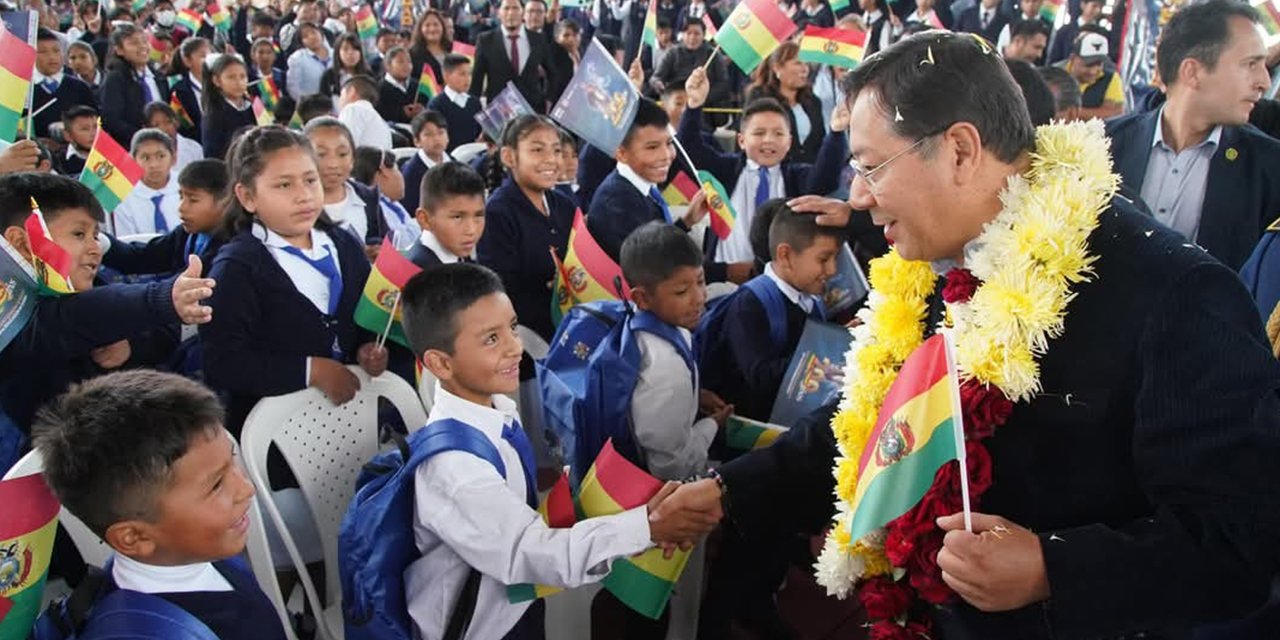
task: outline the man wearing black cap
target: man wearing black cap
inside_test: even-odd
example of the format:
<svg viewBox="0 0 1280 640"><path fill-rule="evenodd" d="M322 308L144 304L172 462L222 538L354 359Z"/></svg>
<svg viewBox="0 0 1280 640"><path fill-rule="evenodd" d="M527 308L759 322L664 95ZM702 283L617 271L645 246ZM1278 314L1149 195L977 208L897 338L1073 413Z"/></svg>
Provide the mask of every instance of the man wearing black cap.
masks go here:
<svg viewBox="0 0 1280 640"><path fill-rule="evenodd" d="M1106 36L1091 30L1084 30L1077 38L1071 56L1066 60L1055 65L1068 71L1081 86L1081 117L1085 119L1094 117L1105 119L1121 115L1124 110L1124 93L1120 75L1113 69L1108 71L1109 55L1109 44Z"/></svg>

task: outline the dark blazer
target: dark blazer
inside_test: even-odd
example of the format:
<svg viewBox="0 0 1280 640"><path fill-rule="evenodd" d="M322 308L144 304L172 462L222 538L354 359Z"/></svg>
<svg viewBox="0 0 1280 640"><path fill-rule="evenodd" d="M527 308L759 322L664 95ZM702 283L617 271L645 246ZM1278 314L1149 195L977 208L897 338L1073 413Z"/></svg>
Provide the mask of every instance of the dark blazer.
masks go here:
<svg viewBox="0 0 1280 640"><path fill-rule="evenodd" d="M426 64L431 67L440 86L443 87L444 77L441 62L428 52L415 49L410 49L412 68L411 77L410 75L411 82L416 82L421 76L423 65Z"/></svg>
<svg viewBox="0 0 1280 640"><path fill-rule="evenodd" d="M1191 627L1213 619L1241 617L1264 602L1280 562L1274 542L1280 532L1280 430L1280 368L1266 343L1253 304L1234 272L1166 228L1153 224L1122 198L1116 198L1089 239L1097 278L1072 288L1079 294L1068 306L1064 334L1053 341L1039 365L1044 392L1032 401L1015 404L1006 424L983 443L990 449L993 483L981 501L981 512L1000 515L1037 533L1042 546L1052 598L1012 612L987 614L961 603L946 606L934 614L935 634L948 640L1040 640L1050 638L1116 638L1142 630L1163 638L1181 638ZM731 496L727 515L749 539L786 528L817 532L830 522L834 444L829 421L833 405L802 421L770 447L752 452L719 468Z"/></svg>
<svg viewBox="0 0 1280 640"><path fill-rule="evenodd" d="M954 31L961 32L974 33L980 35L995 47L1000 34L1009 21L1008 16L997 7L994 11L992 18L986 29L981 28L981 6L975 6L967 9L955 20Z"/></svg>
<svg viewBox="0 0 1280 640"><path fill-rule="evenodd" d="M496 28L481 35L476 45L472 83L470 89L471 95L491 100L503 90L508 82L512 81L532 108L538 113L546 113L546 101L543 83L554 71L551 61L549 48L545 39L534 34L528 34L529 52L527 60L522 60L522 69L518 77L513 73L505 31L501 28Z"/></svg>
<svg viewBox="0 0 1280 640"><path fill-rule="evenodd" d="M420 195L421 181L426 172L427 168L420 155L416 152L401 168L402 175L405 183L405 194L401 201L402 205L410 215L415 215L420 203Z"/></svg>
<svg viewBox="0 0 1280 640"><path fill-rule="evenodd" d="M807 26L811 25L817 27L829 28L835 26L835 17L829 5L824 1L820 6L819 12L811 16L805 12L803 6L797 5L797 10L794 18L794 22L801 31Z"/></svg>
<svg viewBox="0 0 1280 640"><path fill-rule="evenodd" d="M555 329L550 319L551 289L546 286L557 276L549 250L553 249L563 258L577 207L572 199L555 190L545 192L549 215L542 214L509 176L490 196L486 204L486 227L478 247L479 262L495 271L502 280L521 323L550 342Z"/></svg>
<svg viewBox="0 0 1280 640"><path fill-rule="evenodd" d="M757 87L749 91L743 104L748 104L756 99L767 97L777 100L786 110L792 138L792 145L787 157L788 160L809 163L814 163L825 138L826 124L824 120L820 100L810 92L799 99L798 103L807 115L810 123L810 132L806 139L800 140L795 116L785 99L775 92L767 91L762 87Z"/></svg>
<svg viewBox="0 0 1280 640"><path fill-rule="evenodd" d="M136 131L144 127L143 110L147 102L145 89L138 79L135 71L123 64L119 64L114 68L107 72L99 89L98 96L102 126L113 139L127 150ZM155 73L155 81L160 94L153 99L167 104L171 96L168 85L162 73Z"/></svg>
<svg viewBox="0 0 1280 640"><path fill-rule="evenodd" d="M1219 145L1210 163L1202 216L1196 243L1232 269L1239 269L1253 250L1265 228L1274 220L1280 208L1280 143L1250 125L1224 127ZM1116 172L1120 174L1124 184L1133 193L1140 195L1161 110L1154 110L1107 120L1107 131L1112 141L1112 155Z"/></svg>
<svg viewBox="0 0 1280 640"><path fill-rule="evenodd" d="M357 327L351 318L371 269L362 247L348 232L329 228L327 233L337 248L344 287L334 316L322 313L300 293L264 245L247 230L232 238L220 251L208 275L219 282L207 304L216 310L212 322L199 326L204 348L203 361L207 382L228 397L226 427L237 435L250 410L261 397L285 394L307 387L306 357L330 358L335 338L340 346L345 363L355 363L357 347L370 335Z"/></svg>
<svg viewBox="0 0 1280 640"><path fill-rule="evenodd" d="M62 175L78 179L83 170L86 160L78 155L74 155L68 158L65 150L54 156L54 167L56 171Z"/></svg>
<svg viewBox="0 0 1280 640"><path fill-rule="evenodd" d="M193 123L194 127L184 127L180 130L181 134L198 142L202 141L202 125L203 105L195 92L194 86L187 75L183 74L181 78L172 88L172 93L176 94L179 101Z"/></svg>
<svg viewBox="0 0 1280 640"><path fill-rule="evenodd" d="M449 140L446 151L451 152L459 145L477 141L482 131L480 124L476 121L475 116L481 111L480 100L468 94L466 107L460 107L450 99L443 91L428 102L428 109L439 112L446 117Z"/></svg>
<svg viewBox="0 0 1280 640"><path fill-rule="evenodd" d="M38 137L49 137L49 125L61 122L62 114L66 109L80 105L98 108L98 102L93 90L70 71L66 71L61 81L51 96L42 85L32 83L32 109L35 114L33 126ZM56 98L56 102L41 111L41 108L51 100Z"/></svg>
<svg viewBox="0 0 1280 640"><path fill-rule="evenodd" d="M376 108L380 116L389 123L409 123L410 119L403 109L414 102L416 89L413 79L408 80L406 90L402 90L384 77L378 84L378 96Z"/></svg>
<svg viewBox="0 0 1280 640"><path fill-rule="evenodd" d="M424 245L419 241L410 248L406 257L414 264L421 269L426 270L444 263L435 252Z"/></svg>
<svg viewBox="0 0 1280 640"><path fill-rule="evenodd" d="M231 141L236 133L243 127L257 127L257 120L252 108L237 111L225 102L217 108L204 115L202 123L202 147L206 158L217 159L224 159Z"/></svg>
<svg viewBox="0 0 1280 640"><path fill-rule="evenodd" d="M125 275L167 273L177 273L185 270L189 256L194 250L194 238L180 226L167 234L153 238L146 242L125 242L110 236L111 245L103 256L102 264ZM221 233L211 233L204 248L198 253L203 265L202 275L207 275L218 252L225 241Z"/></svg>

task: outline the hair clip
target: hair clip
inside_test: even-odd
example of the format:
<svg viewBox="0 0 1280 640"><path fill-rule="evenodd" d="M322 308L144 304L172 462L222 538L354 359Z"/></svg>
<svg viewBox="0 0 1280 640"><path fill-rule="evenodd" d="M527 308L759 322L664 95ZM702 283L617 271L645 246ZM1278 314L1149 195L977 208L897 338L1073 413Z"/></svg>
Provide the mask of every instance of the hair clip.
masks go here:
<svg viewBox="0 0 1280 640"><path fill-rule="evenodd" d="M929 64L936 64L933 56L932 46L930 45L927 49L927 57L919 63L920 65Z"/></svg>
<svg viewBox="0 0 1280 640"><path fill-rule="evenodd" d="M905 120L900 112L900 111L896 106L895 109L895 122L901 122Z"/></svg>

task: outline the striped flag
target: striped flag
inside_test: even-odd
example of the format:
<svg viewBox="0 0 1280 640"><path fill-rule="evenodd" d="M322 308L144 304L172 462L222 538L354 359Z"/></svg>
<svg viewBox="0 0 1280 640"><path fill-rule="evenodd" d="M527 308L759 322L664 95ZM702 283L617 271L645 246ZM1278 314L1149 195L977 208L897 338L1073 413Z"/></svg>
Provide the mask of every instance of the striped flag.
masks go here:
<svg viewBox="0 0 1280 640"><path fill-rule="evenodd" d="M475 47L469 44L457 41L455 41L450 52L457 54L463 55L473 62L475 57Z"/></svg>
<svg viewBox="0 0 1280 640"><path fill-rule="evenodd" d="M579 208L576 212L569 239L567 253L562 265L559 286L563 287L559 295L564 297L568 303L566 309L578 304L595 301L620 299L615 283L622 282L622 297L630 300L630 291L626 284L619 266L600 248L587 229L585 218Z"/></svg>
<svg viewBox="0 0 1280 640"><path fill-rule="evenodd" d="M371 8L367 5L361 5L360 9L356 12L355 16L358 35L362 39L372 39L377 35L378 24Z"/></svg>
<svg viewBox="0 0 1280 640"><path fill-rule="evenodd" d="M429 64L424 64L422 70L419 80L417 91L418 95L428 100L434 97L440 93L439 85L432 68Z"/></svg>
<svg viewBox="0 0 1280 640"><path fill-rule="evenodd" d="M642 45L649 45L652 51L657 49L656 28L657 30L657 0L650 0L647 11L643 27L642 38Z"/></svg>
<svg viewBox="0 0 1280 640"><path fill-rule="evenodd" d="M833 28L826 28L809 25L805 29L800 41L799 61L852 68L862 61L865 51L866 31Z"/></svg>
<svg viewBox="0 0 1280 640"><path fill-rule="evenodd" d="M846 10L850 8L850 0L828 0L828 3L833 13L837 14L841 11Z"/></svg>
<svg viewBox="0 0 1280 640"><path fill-rule="evenodd" d="M101 126L100 121L93 146L80 176L80 182L88 186L102 205L106 212L112 212L126 198L143 175L144 171L135 161Z"/></svg>
<svg viewBox="0 0 1280 640"><path fill-rule="evenodd" d="M178 12L176 19L176 23L191 34L195 34L199 29L203 21L201 15L190 9L183 9Z"/></svg>
<svg viewBox="0 0 1280 640"><path fill-rule="evenodd" d="M671 206L678 206L687 205L698 192L699 187L687 173L680 171L667 187L662 191L662 195L665 201Z"/></svg>
<svg viewBox="0 0 1280 640"><path fill-rule="evenodd" d="M937 470L944 464L959 457L961 425L958 378L949 355L945 335L939 334L928 339L909 356L889 390L860 460L849 532L854 540L904 514L918 503L933 483Z"/></svg>
<svg viewBox="0 0 1280 640"><path fill-rule="evenodd" d="M174 112L180 128L194 128L194 122L181 103L176 92L172 92L169 103L170 107Z"/></svg>
<svg viewBox="0 0 1280 640"><path fill-rule="evenodd" d="M1039 11L1039 16L1048 21L1050 25L1056 24L1057 17L1064 4L1064 0L1044 0Z"/></svg>
<svg viewBox="0 0 1280 640"><path fill-rule="evenodd" d="M7 29L1 29L0 34L0 139L10 142L16 141L18 128L22 113L27 105L35 60L35 48L25 39Z"/></svg>
<svg viewBox="0 0 1280 640"><path fill-rule="evenodd" d="M750 74L778 45L792 34L797 27L772 0L744 0L733 9L717 35L717 41L721 48L745 74Z"/></svg>
<svg viewBox="0 0 1280 640"><path fill-rule="evenodd" d="M775 440L789 429L779 425L756 421L751 419L735 415L730 415L726 422L725 429L725 445L732 449L743 451L747 451L771 445Z"/></svg>
<svg viewBox="0 0 1280 640"><path fill-rule="evenodd" d="M615 451L610 440L605 445L582 481L578 495L578 499L582 514L588 518L615 514L643 505L662 488L663 482L647 474ZM620 600L637 612L654 619L660 617L668 602L672 587L682 572L689 558L689 551L678 551L669 559L663 559L663 549L655 548L635 556L615 560L609 574L603 581L604 587Z"/></svg>
<svg viewBox="0 0 1280 640"><path fill-rule="evenodd" d="M150 47L150 53L149 58L151 62L160 63L164 62L164 54L170 48L165 42L157 37L154 32L148 30L146 31L148 43ZM174 82L170 82L171 88Z"/></svg>
<svg viewBox="0 0 1280 640"><path fill-rule="evenodd" d="M702 21L704 25L707 40L714 40L717 34L717 29L711 15L708 13L703 15Z"/></svg>
<svg viewBox="0 0 1280 640"><path fill-rule="evenodd" d="M0 522L0 550L4 550L7 556L0 556L0 638L11 639L26 638L41 609L41 601L52 553L60 505L40 473L0 481L0 504L6 505L5 516Z"/></svg>
<svg viewBox="0 0 1280 640"><path fill-rule="evenodd" d="M272 113L266 109L265 105L260 97L254 96L252 104L252 109L255 115L256 122L260 126L268 126L274 123L274 117Z"/></svg>
<svg viewBox="0 0 1280 640"><path fill-rule="evenodd" d="M1280 35L1280 10L1277 9L1273 0L1265 0L1261 3L1254 6L1260 17L1260 23L1267 35L1272 36Z"/></svg>
<svg viewBox="0 0 1280 640"><path fill-rule="evenodd" d="M211 22L217 31L225 33L229 31L231 26L231 17L229 11L215 0L209 0L206 6L206 10Z"/></svg>
<svg viewBox="0 0 1280 640"><path fill-rule="evenodd" d="M409 347L402 324L402 310L398 304L400 292L410 278L421 271L419 267L394 249L390 237L386 238L365 284L362 296L353 315L356 324L378 335L388 331L387 338L404 346ZM392 316L393 308L395 313L393 321Z"/></svg>
<svg viewBox="0 0 1280 640"><path fill-rule="evenodd" d="M710 225L714 233L722 240L728 238L736 221L736 212L731 205L728 193L723 185L709 171L699 170L698 175L702 189L706 195L706 204L710 218Z"/></svg>
<svg viewBox="0 0 1280 640"><path fill-rule="evenodd" d="M290 129L301 131L305 123L301 120L300 113L295 109L287 126Z"/></svg>
<svg viewBox="0 0 1280 640"><path fill-rule="evenodd" d="M258 92L266 108L273 113L277 108L281 93L279 88L271 76L264 76L259 83Z"/></svg>
<svg viewBox="0 0 1280 640"><path fill-rule="evenodd" d="M52 238L43 215L33 197L30 202L32 211L25 221L24 225L28 238L33 266L42 295L63 295L75 292L70 279L70 274L75 265L71 256L60 246L56 244Z"/></svg>
<svg viewBox="0 0 1280 640"><path fill-rule="evenodd" d="M563 473L559 479L541 503L538 510L544 522L551 528L570 528L580 520L570 488L568 476ZM508 585L508 599L512 604L546 597L563 591L565 589L546 585L525 583L527 584Z"/></svg>

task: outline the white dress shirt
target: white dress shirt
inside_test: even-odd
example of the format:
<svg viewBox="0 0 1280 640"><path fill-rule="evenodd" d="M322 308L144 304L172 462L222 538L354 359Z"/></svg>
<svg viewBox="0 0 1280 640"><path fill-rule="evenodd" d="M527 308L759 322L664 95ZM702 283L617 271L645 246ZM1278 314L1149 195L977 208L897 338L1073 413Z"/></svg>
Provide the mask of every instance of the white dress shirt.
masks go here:
<svg viewBox="0 0 1280 640"><path fill-rule="evenodd" d="M270 254L299 292L321 312L327 314L330 302L329 279L308 262L297 256L285 251L284 247L292 246L287 240L260 224L254 224L251 229L252 235L262 241ZM311 259L319 259L327 254L332 256L335 267L341 272L340 256L337 248L328 234L313 227L311 231L311 249L299 249ZM310 386L311 357L306 357L304 386ZM345 282L344 287L354 285ZM355 286L363 286L363 283L355 283Z"/></svg>
<svg viewBox="0 0 1280 640"><path fill-rule="evenodd" d="M444 92L448 99L460 108L466 108L470 94L458 92L447 86L444 87Z"/></svg>
<svg viewBox="0 0 1280 640"><path fill-rule="evenodd" d="M233 587L217 569L210 562L173 566L162 566L143 563L120 553L115 553L111 576L119 588L149 594L204 592L223 592L232 591Z"/></svg>
<svg viewBox="0 0 1280 640"><path fill-rule="evenodd" d="M439 258L442 264L453 264L458 262L461 258L444 247L430 230L423 230L419 237L419 243L421 244ZM468 257L474 261L477 257L474 249L472 254Z"/></svg>
<svg viewBox="0 0 1280 640"><path fill-rule="evenodd" d="M368 230L368 221L365 211L366 203L350 184L345 184L346 196L342 202L324 205L324 209L334 223L341 228L353 234L363 246Z"/></svg>
<svg viewBox="0 0 1280 640"><path fill-rule="evenodd" d="M329 66L332 53L323 58L317 56L309 50L302 48L290 55L287 63L286 86L289 96L297 102L304 96L319 93L321 78Z"/></svg>
<svg viewBox="0 0 1280 640"><path fill-rule="evenodd" d="M397 80L388 74L384 74L385 81L405 94L409 92L408 80L402 82Z"/></svg>
<svg viewBox="0 0 1280 640"><path fill-rule="evenodd" d="M518 33L517 44L519 56L519 71L522 72L526 65L531 51L528 33L525 27L521 26ZM511 38L512 33L503 28L500 31L502 38L502 48L508 59L509 65L510 57Z"/></svg>
<svg viewBox="0 0 1280 640"><path fill-rule="evenodd" d="M765 265L764 274L775 283L784 296L791 302L799 307L807 314L812 313L814 305L816 301L816 296L800 291L793 286L782 279L772 267L772 262Z"/></svg>
<svg viewBox="0 0 1280 640"><path fill-rule="evenodd" d="M453 160L447 151L442 153L442 159L438 162L431 159L424 150L418 148L417 155L424 164L427 170L429 170L438 164L454 161Z"/></svg>
<svg viewBox="0 0 1280 640"><path fill-rule="evenodd" d="M509 604L506 585L529 583L574 587L603 579L614 559L639 553L652 547L645 505L611 516L590 518L565 529L548 529L538 512L527 505L525 479L518 453L501 435L503 427L517 421L518 413L511 399L493 395L491 408L456 397L437 384L429 423L451 417L480 430L498 450L507 472L505 481L490 463L468 452L452 451L436 455L414 471L415 510L414 519L415 543L422 556L405 571L405 589L416 638L439 640L471 566L482 572L475 616L464 638L471 640L495 640L504 637L532 603Z"/></svg>
<svg viewBox="0 0 1280 640"><path fill-rule="evenodd" d="M390 128L372 104L366 100L358 100L343 107L339 115L339 119L349 130L357 147L364 146L372 147L380 150L389 151L392 147L392 137Z"/></svg>
<svg viewBox="0 0 1280 640"><path fill-rule="evenodd" d="M711 418L695 419L699 408L698 380L674 346L666 339L645 331L639 331L635 334L641 355L638 381L632 395L631 417L636 439L650 473L662 480L679 480L707 470L708 449L719 425ZM687 345L692 348L691 334L686 328L676 328Z"/></svg>
<svg viewBox="0 0 1280 640"><path fill-rule="evenodd" d="M135 68L135 74L145 86L144 91L144 99L151 101L162 101L162 96L153 71L148 67L140 71ZM122 141L121 144L127 144L127 142Z"/></svg>
<svg viewBox="0 0 1280 640"><path fill-rule="evenodd" d="M636 188L647 198L650 196L651 189L657 186L640 176L630 167L624 163L619 162L616 166L619 175L625 179Z"/></svg>
<svg viewBox="0 0 1280 640"><path fill-rule="evenodd" d="M175 174L180 174L183 168L194 161L204 159L203 149L200 143L179 134L175 141L177 149L176 158L176 163L174 168Z"/></svg>
<svg viewBox="0 0 1280 640"><path fill-rule="evenodd" d="M750 241L750 230L755 211L755 198L759 180L759 171L760 165L748 159L730 198L731 203L737 213L737 217L729 236L719 243L716 253L716 261L729 263L755 260L755 254ZM779 164L768 169L770 199L785 196L785 185Z"/></svg>
<svg viewBox="0 0 1280 640"><path fill-rule="evenodd" d="M55 86L52 91L48 92L51 94L56 92L57 88L62 82L65 75L64 71L60 70L51 76L46 76L34 69L32 71L32 84L37 86L42 85L48 81L54 82Z"/></svg>
<svg viewBox="0 0 1280 640"><path fill-rule="evenodd" d="M153 189L140 180L131 192L115 209L112 216L112 233L117 236L124 236L149 233L162 233L155 227L155 207L152 198L158 195L163 196L160 205L161 211L168 226L168 231L172 231L181 225L178 209L180 198L176 173L171 172L168 181L160 190Z"/></svg>

